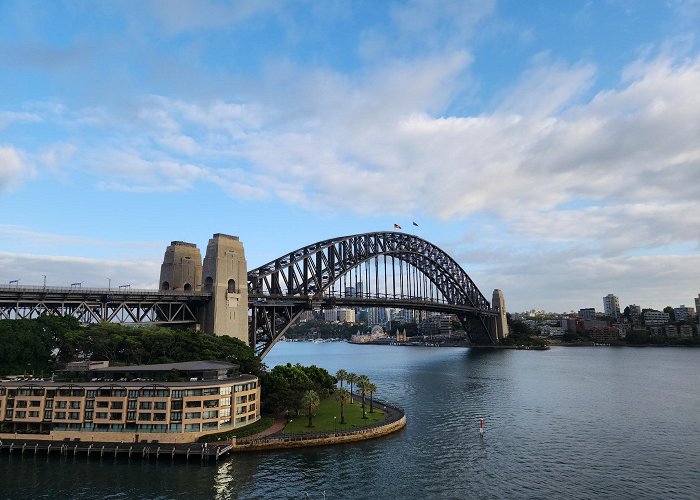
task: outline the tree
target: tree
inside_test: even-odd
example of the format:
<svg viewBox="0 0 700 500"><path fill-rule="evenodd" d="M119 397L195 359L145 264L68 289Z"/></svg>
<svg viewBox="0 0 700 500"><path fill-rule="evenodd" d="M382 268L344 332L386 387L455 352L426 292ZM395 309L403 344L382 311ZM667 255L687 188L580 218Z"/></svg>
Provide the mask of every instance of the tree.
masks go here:
<svg viewBox="0 0 700 500"><path fill-rule="evenodd" d="M344 403L349 398L349 394L347 389L341 387L337 393L337 397L340 402L340 423L345 425L344 408Z"/></svg>
<svg viewBox="0 0 700 500"><path fill-rule="evenodd" d="M347 381L349 382L350 386L350 404L353 404L353 384L358 381L358 376L354 373L352 372L347 374Z"/></svg>
<svg viewBox="0 0 700 500"><path fill-rule="evenodd" d="M666 306L662 311L669 314L669 323L671 324L675 323L675 314L674 310L672 306Z"/></svg>
<svg viewBox="0 0 700 500"><path fill-rule="evenodd" d="M312 390L307 390L304 394L302 398L301 402L304 407L308 408L308 416L309 420L308 427L313 427L312 421L313 415L313 408L317 407L320 403L320 399L316 391Z"/></svg>
<svg viewBox="0 0 700 500"><path fill-rule="evenodd" d="M370 382L366 375L360 375L357 380L357 386L360 391L361 396L362 400L361 402L362 406L362 412L363 418L367 418L365 408L366 400L366 396Z"/></svg>
<svg viewBox="0 0 700 500"><path fill-rule="evenodd" d="M371 383L368 383L367 390L370 396L370 413L373 413L373 395L377 390L377 386L373 383L369 382Z"/></svg>
<svg viewBox="0 0 700 500"><path fill-rule="evenodd" d="M343 382L347 380L348 374L347 370L341 369L339 370L338 370L336 374L336 378L340 383L341 390L343 387Z"/></svg>

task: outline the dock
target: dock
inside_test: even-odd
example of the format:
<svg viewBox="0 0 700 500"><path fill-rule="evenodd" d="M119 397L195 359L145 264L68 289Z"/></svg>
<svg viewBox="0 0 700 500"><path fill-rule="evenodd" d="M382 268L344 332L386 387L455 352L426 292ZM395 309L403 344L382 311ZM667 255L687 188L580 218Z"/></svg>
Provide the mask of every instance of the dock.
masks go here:
<svg viewBox="0 0 700 500"><path fill-rule="evenodd" d="M120 457L132 459L138 458L144 460L183 459L188 462L215 463L221 458L229 454L234 446L228 441L217 443L189 443L183 444L148 442L127 443L121 442L96 442L35 440L18 438L20 439L6 439L0 440L0 453L7 453L11 455L46 455L85 456L89 458Z"/></svg>

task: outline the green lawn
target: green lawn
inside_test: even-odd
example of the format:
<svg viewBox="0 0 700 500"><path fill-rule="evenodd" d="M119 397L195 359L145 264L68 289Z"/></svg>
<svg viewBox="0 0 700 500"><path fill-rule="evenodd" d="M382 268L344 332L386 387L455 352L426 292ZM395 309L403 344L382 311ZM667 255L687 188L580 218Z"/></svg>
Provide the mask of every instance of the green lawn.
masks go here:
<svg viewBox="0 0 700 500"><path fill-rule="evenodd" d="M350 405L348 401L344 405L345 424L340 424L340 403L332 397L321 401L320 405L314 410L313 427L308 428L308 417L305 413L297 417L293 417L283 430L284 433L291 434L297 434L327 432L344 431L351 430L370 425L384 420L384 412L380 410L381 406L376 405L372 413L369 412L369 399L367 399L366 408L367 419L362 418L361 404L357 401Z"/></svg>

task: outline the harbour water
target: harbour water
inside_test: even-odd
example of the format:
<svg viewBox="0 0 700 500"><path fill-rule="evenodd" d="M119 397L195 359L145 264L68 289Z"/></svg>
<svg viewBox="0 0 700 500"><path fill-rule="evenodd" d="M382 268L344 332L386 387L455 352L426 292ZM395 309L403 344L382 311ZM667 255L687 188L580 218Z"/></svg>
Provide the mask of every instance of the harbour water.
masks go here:
<svg viewBox="0 0 700 500"><path fill-rule="evenodd" d="M407 429L377 440L331 447L235 455L215 465L203 466L178 462L76 457L0 455L0 498L170 498L203 499L302 498L353 499L382 497L395 498L697 498L700 490L700 348L650 348L562 347L536 351L355 345L339 343L280 343L264 359L268 366L286 362L319 365L333 373L341 368L367 376L380 387L377 396L402 406L408 415ZM485 437L479 436L479 417L485 418Z"/></svg>

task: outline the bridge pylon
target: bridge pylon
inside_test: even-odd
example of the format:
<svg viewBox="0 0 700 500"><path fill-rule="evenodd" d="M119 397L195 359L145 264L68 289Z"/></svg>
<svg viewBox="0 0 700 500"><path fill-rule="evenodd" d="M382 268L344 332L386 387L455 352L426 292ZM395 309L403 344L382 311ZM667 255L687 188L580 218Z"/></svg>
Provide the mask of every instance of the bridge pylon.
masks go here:
<svg viewBox="0 0 700 500"><path fill-rule="evenodd" d="M249 340L248 327L248 295L247 266L243 245L237 236L215 233L208 243L202 270L202 291L212 293L212 298L203 308L203 318L202 325L205 332L214 334L231 336L239 339L247 344Z"/></svg>
<svg viewBox="0 0 700 500"><path fill-rule="evenodd" d="M164 259L161 268L159 287L160 291L199 291L201 288L202 274L202 259L200 251L195 244L182 241L172 241L165 251Z"/></svg>
<svg viewBox="0 0 700 500"><path fill-rule="evenodd" d="M508 336L509 332L507 321L505 302L503 292L499 289L494 289L492 297L492 309L500 313L492 319L493 336L497 342L502 340Z"/></svg>

